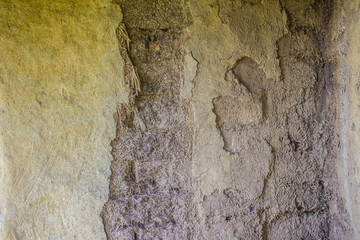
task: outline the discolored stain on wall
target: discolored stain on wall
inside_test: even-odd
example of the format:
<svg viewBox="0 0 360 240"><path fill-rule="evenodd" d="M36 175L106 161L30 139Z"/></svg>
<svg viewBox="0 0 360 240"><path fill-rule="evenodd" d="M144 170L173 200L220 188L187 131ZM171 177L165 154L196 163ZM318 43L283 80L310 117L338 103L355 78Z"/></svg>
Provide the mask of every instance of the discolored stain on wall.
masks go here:
<svg viewBox="0 0 360 240"><path fill-rule="evenodd" d="M115 30L122 18L121 9L108 1L15 1L0 1L0 107L1 111L0 118L1 157L0 164L0 239L106 239L101 217L101 209L107 198L112 156L110 142L115 137L116 127L113 117L117 104L127 100L127 91L123 83L123 62L119 53Z"/></svg>

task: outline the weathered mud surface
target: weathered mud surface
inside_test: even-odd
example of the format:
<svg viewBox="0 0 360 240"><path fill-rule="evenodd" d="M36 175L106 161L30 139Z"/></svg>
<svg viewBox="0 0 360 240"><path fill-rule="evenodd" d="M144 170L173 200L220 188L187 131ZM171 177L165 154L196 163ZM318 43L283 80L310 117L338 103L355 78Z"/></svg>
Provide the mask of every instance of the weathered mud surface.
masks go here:
<svg viewBox="0 0 360 240"><path fill-rule="evenodd" d="M131 41L130 56L138 70L143 90L138 97L133 96L127 105L122 105L119 114L117 138L113 142L113 160L109 202L104 206L103 217L108 239L351 239L351 233L342 201L338 194L335 172L335 165L338 141L335 126L335 87L332 74L334 66L329 40L328 29L333 9L331 1L271 1L267 3L260 1L169 1L124 1L121 5L124 12L124 22L128 29Z"/></svg>
<svg viewBox="0 0 360 240"><path fill-rule="evenodd" d="M180 98L181 77L183 70L183 50L181 45L182 33L187 23L186 15L179 1L162 1L158 2L146 1L128 1L122 5L124 13L124 19L131 41L131 48L130 57L137 68L141 82L141 93L137 96L132 96L128 105L122 105L119 113L117 137L113 143L113 151L114 161L111 168L112 172L109 201L106 205L103 213L106 232L109 239L192 239L191 234L194 227L191 220L196 212L192 209L191 166L192 130L187 118L190 114L188 104Z"/></svg>

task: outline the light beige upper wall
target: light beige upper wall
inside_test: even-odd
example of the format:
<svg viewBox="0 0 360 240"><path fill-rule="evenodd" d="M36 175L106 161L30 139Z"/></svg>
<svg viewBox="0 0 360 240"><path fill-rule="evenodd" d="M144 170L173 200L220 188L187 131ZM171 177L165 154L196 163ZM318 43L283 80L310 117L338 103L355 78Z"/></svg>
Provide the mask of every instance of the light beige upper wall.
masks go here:
<svg viewBox="0 0 360 240"><path fill-rule="evenodd" d="M112 158L110 142L115 136L115 125L113 117L116 108L116 104L127 99L127 92L123 84L123 61L120 56L115 31L122 18L120 8L109 0L63 0L59 1L41 0L28 1L20 0L0 0L0 7L0 136L2 141L0 163L0 226L2 230L2 239L105 239L100 211L108 196L108 183Z"/></svg>
<svg viewBox="0 0 360 240"><path fill-rule="evenodd" d="M354 239L360 238L360 170L360 0L345 0L340 2L342 6L339 9L338 16L341 20L336 30L340 33L338 44L338 51L340 58L340 63L338 73L338 82L340 86L340 125L342 138L341 147L341 153L338 164L339 173L338 173L341 186L342 194L345 200L345 206L349 213L354 231Z"/></svg>

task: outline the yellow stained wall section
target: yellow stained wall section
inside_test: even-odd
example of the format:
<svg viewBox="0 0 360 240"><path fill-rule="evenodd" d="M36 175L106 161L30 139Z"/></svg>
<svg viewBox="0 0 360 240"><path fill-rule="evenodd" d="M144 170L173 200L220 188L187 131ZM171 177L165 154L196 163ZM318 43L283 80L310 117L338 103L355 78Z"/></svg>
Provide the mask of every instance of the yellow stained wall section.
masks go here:
<svg viewBox="0 0 360 240"><path fill-rule="evenodd" d="M110 142L115 136L116 127L113 116L117 104L127 99L127 91L123 85L123 62L118 50L118 42L115 31L122 17L120 9L109 0L61 0L57 1L43 0L0 0L0 147L0 239L106 239L100 215L102 207L108 196L108 184L110 173L110 164L112 159Z"/></svg>

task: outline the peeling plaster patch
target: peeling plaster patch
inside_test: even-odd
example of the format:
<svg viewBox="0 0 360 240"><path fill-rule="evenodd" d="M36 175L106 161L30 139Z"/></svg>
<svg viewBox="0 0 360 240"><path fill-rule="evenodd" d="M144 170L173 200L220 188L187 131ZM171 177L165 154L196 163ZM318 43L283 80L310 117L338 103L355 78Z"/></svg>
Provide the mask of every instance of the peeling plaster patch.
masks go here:
<svg viewBox="0 0 360 240"><path fill-rule="evenodd" d="M262 107L261 103L256 101L252 99L247 99L242 97L230 96L223 96L213 100L214 106L214 112L217 116L217 123L220 128L224 127L225 128L229 128L237 126L242 126L254 123L255 124L259 123L262 119L263 114Z"/></svg>
<svg viewBox="0 0 360 240"><path fill-rule="evenodd" d="M132 55L142 77L143 93L122 109L124 119L118 122L118 138L114 142L115 160L112 167L113 173L110 198L105 210L106 228L112 238L127 237L131 239L168 236L182 238L187 234L192 239L236 239L246 236L255 239L267 239L271 237L295 235L299 238L314 237L323 237L325 232L331 236L344 236L344 232L330 231L329 224L336 224L347 230L345 213L336 194L336 184L332 183L335 157L332 99L329 95L332 91L331 61L324 55L327 49L321 49L325 37L320 30L329 24L323 25L327 16L323 9L330 12L332 8L324 2L317 1L313 6L308 2L290 0L285 2L276 0L269 1L193 0L188 1L189 12L182 9L180 1L174 4L169 0L156 1L161 8L152 8L153 1L128 1L127 22L133 45ZM127 208L116 208L116 204L124 203L129 204L134 199L139 202ZM148 9L145 15L150 21L140 21L136 14L145 17L138 9ZM138 212L141 208L151 212L151 217L146 218ZM185 27L182 23L190 11L192 18ZM171 13L177 14L170 22L163 19ZM153 44L160 44L162 51L153 52ZM171 196L170 186L176 186L178 194ZM168 27L168 33L161 33L160 25ZM328 224L322 220L325 215L332 219ZM163 206L174 209L168 214ZM193 221L197 222L193 228L187 224ZM187 37L181 39L183 32Z"/></svg>
<svg viewBox="0 0 360 240"><path fill-rule="evenodd" d="M192 96L192 92L195 83L194 80L197 74L198 66L198 62L193 56L191 52L187 53L184 57L184 66L183 81L183 85L181 89L181 93L180 94L182 98L189 98Z"/></svg>

